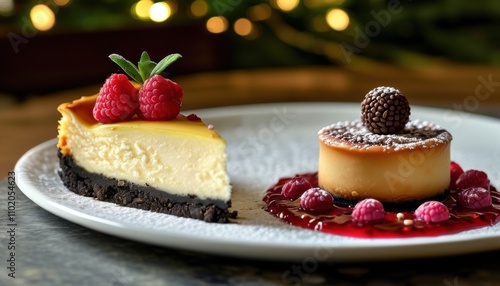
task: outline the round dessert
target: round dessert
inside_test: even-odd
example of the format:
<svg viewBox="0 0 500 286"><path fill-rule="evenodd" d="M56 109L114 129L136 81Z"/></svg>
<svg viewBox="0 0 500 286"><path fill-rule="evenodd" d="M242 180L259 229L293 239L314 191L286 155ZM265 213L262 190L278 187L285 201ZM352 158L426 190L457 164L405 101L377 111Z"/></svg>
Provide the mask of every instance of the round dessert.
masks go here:
<svg viewBox="0 0 500 286"><path fill-rule="evenodd" d="M339 122L323 128L318 132L319 144L319 156L318 179L319 186L328 191L339 201L344 201L350 204L366 198L376 199L389 206L411 206L429 199L438 199L445 198L450 184L450 148L452 136L449 132L437 125L426 121L414 120L395 118L388 119L383 124L387 125L389 121L397 121L405 127L395 133L389 133L384 127L384 132L380 132L370 124L377 121L377 117L388 113L383 110L384 104L388 111L394 103L389 99L373 98L374 91L367 94L367 98L371 97L371 102L389 102L375 107L380 109L379 113L372 111L372 115L361 114L362 120ZM378 92L378 97L393 96L396 91L400 96L399 91L392 88L378 87L387 92ZM403 106L404 114L409 114L409 108ZM362 110L371 110L365 106L366 100L362 104ZM368 117L374 120L363 120Z"/></svg>

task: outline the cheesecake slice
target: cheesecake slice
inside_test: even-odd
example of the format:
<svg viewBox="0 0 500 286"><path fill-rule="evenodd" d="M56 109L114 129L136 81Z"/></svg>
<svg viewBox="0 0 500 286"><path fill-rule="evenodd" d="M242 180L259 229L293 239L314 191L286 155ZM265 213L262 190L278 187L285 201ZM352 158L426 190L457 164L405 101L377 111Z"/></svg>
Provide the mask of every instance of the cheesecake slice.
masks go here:
<svg viewBox="0 0 500 286"><path fill-rule="evenodd" d="M212 127L205 125L201 119L194 115L186 116L179 114L174 120L158 121L150 121L141 119L136 116L129 120L104 124L97 121L93 116L93 109L98 95L94 95L61 104L58 109L62 116L59 122L57 148L60 161L60 176L65 185L75 193L124 206L131 207L210 222L227 222L236 216L236 212L228 210L231 206L231 185L226 169L226 143Z"/></svg>

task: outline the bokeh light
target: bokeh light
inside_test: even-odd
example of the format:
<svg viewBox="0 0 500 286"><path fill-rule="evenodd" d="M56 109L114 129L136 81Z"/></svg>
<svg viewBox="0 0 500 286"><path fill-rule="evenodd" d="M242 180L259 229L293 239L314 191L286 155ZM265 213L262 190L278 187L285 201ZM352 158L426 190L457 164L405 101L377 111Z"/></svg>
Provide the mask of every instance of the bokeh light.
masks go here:
<svg viewBox="0 0 500 286"><path fill-rule="evenodd" d="M209 18L206 23L206 27L209 32L214 33L221 33L227 30L228 26L228 22L226 18L222 16L216 16Z"/></svg>
<svg viewBox="0 0 500 286"><path fill-rule="evenodd" d="M149 11L151 7L154 3L152 0L141 0L137 2L132 6L132 14L143 20L149 19Z"/></svg>
<svg viewBox="0 0 500 286"><path fill-rule="evenodd" d="M43 4L36 4L30 11L30 18L35 29L39 30L40 31L45 31L49 30L54 26L55 22L55 15L53 11L47 6Z"/></svg>
<svg viewBox="0 0 500 286"><path fill-rule="evenodd" d="M234 24L234 29L237 34L241 36L245 36L250 34L252 31L252 24L249 20L244 18L239 18L241 19L236 20Z"/></svg>
<svg viewBox="0 0 500 286"><path fill-rule="evenodd" d="M326 16L326 20L329 26L333 29L338 31L342 31L346 29L348 27L350 20L348 15L344 10L340 9L332 9L327 12Z"/></svg>
<svg viewBox="0 0 500 286"><path fill-rule="evenodd" d="M249 20L245 18L241 18L237 20L236 20L233 26L235 33L247 39L255 39L258 35L258 31L255 25Z"/></svg>
<svg viewBox="0 0 500 286"><path fill-rule="evenodd" d="M165 2L157 2L150 6L149 13L150 19L155 22L162 22L166 20L170 17L171 13L171 9L169 5Z"/></svg>

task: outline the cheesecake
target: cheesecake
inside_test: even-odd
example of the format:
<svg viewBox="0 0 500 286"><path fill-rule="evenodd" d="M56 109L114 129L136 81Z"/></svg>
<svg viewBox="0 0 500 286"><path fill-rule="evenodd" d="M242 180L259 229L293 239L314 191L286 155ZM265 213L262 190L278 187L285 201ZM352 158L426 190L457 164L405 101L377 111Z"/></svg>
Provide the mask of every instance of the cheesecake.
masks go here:
<svg viewBox="0 0 500 286"><path fill-rule="evenodd" d="M437 125L428 122L417 120L410 121L403 130L396 134L375 134L366 129L359 120L339 122L323 128L318 132L319 142L319 156L318 179L319 185L336 197L353 201L371 198L390 204L415 202L444 195L450 183L450 150L451 134Z"/></svg>
<svg viewBox="0 0 500 286"><path fill-rule="evenodd" d="M209 222L226 223L236 217L237 211L230 211L232 189L226 167L227 159L226 144L223 138L217 133L212 125L206 125L195 113L185 116L179 112L183 93L182 88L175 83L158 75L147 76L142 83L134 81L122 74L114 74L108 78L98 94L87 96L61 104L57 108L61 115L58 126L58 139L57 146L60 169L59 174L65 186L74 193L126 207L130 207ZM141 60L150 58L143 54ZM150 74L144 71L140 74Z"/></svg>
<svg viewBox="0 0 500 286"><path fill-rule="evenodd" d="M447 197L450 183L450 155L452 136L447 130L434 123L419 119L409 120L410 110L406 98L401 97L400 91L394 88L380 87L368 93L362 105L362 115L360 119L337 122L318 130L319 151L318 168L318 185L333 195L336 201L351 205L368 198L377 199L389 208L410 208L427 200L441 200Z"/></svg>
<svg viewBox="0 0 500 286"><path fill-rule="evenodd" d="M226 222L233 214L227 210L231 205L231 187L226 168L227 157L225 142L214 129L206 125L196 116L184 116L180 114L173 120L165 121L148 121L137 119L111 124L102 124L93 119L92 112L97 96L93 95L62 104L57 109L62 115L59 121L57 147L60 159L61 177L66 186L75 193L118 204L143 209L213 222Z"/></svg>

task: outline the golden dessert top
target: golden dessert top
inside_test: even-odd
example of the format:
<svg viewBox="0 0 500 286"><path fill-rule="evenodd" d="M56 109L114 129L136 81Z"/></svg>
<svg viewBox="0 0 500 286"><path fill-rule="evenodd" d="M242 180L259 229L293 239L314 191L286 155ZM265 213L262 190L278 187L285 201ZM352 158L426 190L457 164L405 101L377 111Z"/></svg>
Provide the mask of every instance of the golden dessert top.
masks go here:
<svg viewBox="0 0 500 286"><path fill-rule="evenodd" d="M367 129L360 120L339 122L323 128L318 132L319 139L326 145L346 148L351 149L366 150L377 149L375 150L391 151L410 150L418 148L431 148L450 143L452 139L452 135L448 131L433 123L419 120L412 120L407 123L404 129L396 134L375 134Z"/></svg>
<svg viewBox="0 0 500 286"><path fill-rule="evenodd" d="M129 120L115 123L110 123L102 124L95 120L92 114L97 95L85 96L70 102L59 105L57 109L63 115L67 115L75 119L87 128L91 129L95 132L124 131L130 132L137 131L147 131L157 133L167 133L188 134L192 136L205 137L223 140L217 132L211 128L206 126L201 120L197 119L192 120L184 115L180 114L174 120L160 121L153 121L141 120L136 116Z"/></svg>

